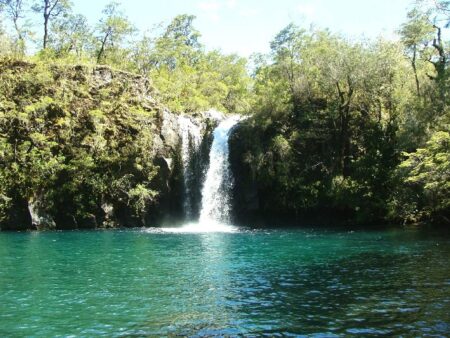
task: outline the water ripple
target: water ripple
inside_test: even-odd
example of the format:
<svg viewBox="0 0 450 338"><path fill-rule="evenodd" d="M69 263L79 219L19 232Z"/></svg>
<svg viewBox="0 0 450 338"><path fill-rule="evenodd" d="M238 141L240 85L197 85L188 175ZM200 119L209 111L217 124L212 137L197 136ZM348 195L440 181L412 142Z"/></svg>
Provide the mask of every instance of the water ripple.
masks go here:
<svg viewBox="0 0 450 338"><path fill-rule="evenodd" d="M178 232L152 229L147 231L108 231L6 234L0 232L0 336L115 336L119 337L175 335L199 337L206 336L298 336L325 337L356 336L446 336L450 328L450 273L448 266L450 255L450 241L445 237L424 237L406 232L348 232L311 230L282 230L242 231L218 233Z"/></svg>

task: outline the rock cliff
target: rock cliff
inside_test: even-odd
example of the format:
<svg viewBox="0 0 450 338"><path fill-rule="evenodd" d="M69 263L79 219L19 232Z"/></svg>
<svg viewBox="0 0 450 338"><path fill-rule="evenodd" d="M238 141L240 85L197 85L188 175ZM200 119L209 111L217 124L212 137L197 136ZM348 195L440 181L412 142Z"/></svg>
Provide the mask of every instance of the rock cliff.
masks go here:
<svg viewBox="0 0 450 338"><path fill-rule="evenodd" d="M157 225L169 215L173 218L182 216L182 175L180 153L180 128L178 115L168 111L158 100L158 94L149 80L140 76L104 67L46 65L12 61L1 63L0 83L3 87L0 94L0 157L2 168L0 175L0 229L5 230L86 228ZM189 117L200 129L204 140L203 151L207 148L213 126L216 122L214 115L198 113Z"/></svg>

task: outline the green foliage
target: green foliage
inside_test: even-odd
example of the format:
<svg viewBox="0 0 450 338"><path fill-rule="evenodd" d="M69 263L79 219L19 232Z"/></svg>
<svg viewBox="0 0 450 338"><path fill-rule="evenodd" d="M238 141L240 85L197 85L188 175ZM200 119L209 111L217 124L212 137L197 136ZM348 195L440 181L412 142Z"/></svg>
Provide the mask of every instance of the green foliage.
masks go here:
<svg viewBox="0 0 450 338"><path fill-rule="evenodd" d="M199 41L200 33L193 27L194 16L180 15L173 19L161 35L154 38L144 37L139 43L133 54L134 63L137 67L137 71L141 72L152 78L156 87L162 95L162 101L174 112L195 112L214 108L234 113L244 113L250 110L251 97L250 93L251 81L246 69L246 60L236 55L222 55L219 51L205 52Z"/></svg>
<svg viewBox="0 0 450 338"><path fill-rule="evenodd" d="M92 33L85 16L78 14L69 13L61 18L59 18L53 22L52 27L53 34L49 42L50 46L59 58L69 55L70 53L74 53L78 59L84 56L88 53L92 43Z"/></svg>
<svg viewBox="0 0 450 338"><path fill-rule="evenodd" d="M424 79L423 74L434 70L424 63L415 63L417 74L422 74L423 94L415 92L415 76L403 54L402 45L381 40L370 43L350 42L327 31L306 31L290 24L278 34L272 43L271 63L260 57L256 65L255 78L255 115L240 129L241 139L250 138L241 148L241 162L246 163L259 187L264 210L285 214L300 214L327 210L355 223L383 222L399 217L411 222L404 212L393 213L389 201L402 194L402 177L396 169L401 160L401 146L414 146L421 137L409 124L413 115L417 126L424 126L422 121L433 122L432 117L421 117L422 112L431 100L431 87L437 84ZM429 201L417 208L425 210L433 204ZM412 43L420 44L418 40L407 43L406 48L410 48ZM419 33L432 34L428 27ZM445 189L439 198L449 193ZM440 116L448 116L440 111Z"/></svg>
<svg viewBox="0 0 450 338"><path fill-rule="evenodd" d="M42 200L55 215L61 209L81 224L99 214L103 203L129 207L136 219L141 219L157 197L152 185L158 170L149 160L155 155L150 152L158 110L153 103L142 104L142 95L136 92L137 75L117 71L108 78L112 67L150 78L163 104L173 112L194 113L214 108L231 113L251 114L250 118L241 124L241 161L259 187L264 209L288 215L329 211L355 223L382 222L400 219L407 223L437 219L447 221L449 194L448 177L450 108L449 43L442 34L450 21L449 1L417 1L399 30L401 41L350 41L327 30L305 30L292 23L277 34L270 45L271 53L254 57L254 73L249 76L247 59L234 55L225 55L219 51L206 51L192 15L179 15L161 30L147 33L139 39L133 26L115 1L107 5L95 29L89 26L85 17L73 12L71 2L64 0L37 0L32 8L44 18L43 48L32 56L26 57L26 48L32 34L26 21L27 3L23 0L0 0L1 9L14 28L10 36L0 27L0 160L0 221L8 218L8 211L24 201ZM101 85L103 75L108 79Z"/></svg>
<svg viewBox="0 0 450 338"><path fill-rule="evenodd" d="M89 68L66 68L41 64L19 63L4 61L1 65L4 70L0 75L0 160L2 167L0 178L0 216L4 221L8 210L19 200L39 200L49 213L60 219L71 215L80 227L91 215L101 215L101 203L108 203L118 208L128 206L136 217L142 217L148 206L155 202L157 192L151 188L152 181L159 169L152 164L152 153L154 113L151 108L144 108L139 101L131 100L135 93L134 77L123 74L121 80L107 85L104 93L96 92L97 81L103 81L91 77ZM102 95L114 95L115 102L108 105Z"/></svg>
<svg viewBox="0 0 450 338"><path fill-rule="evenodd" d="M194 26L195 16L183 14L176 17L158 34L146 34L140 40L136 34L136 30L121 9L118 2L110 2L104 8L102 17L94 28L90 27L85 16L73 12L72 2L64 0L38 0L33 3L32 9L43 18L43 47L31 58L38 61L62 64L104 64L120 69L137 73L152 78L154 84L161 94L161 101L173 111L186 113L202 111L214 108L234 113L248 113L253 99L251 92L252 81L247 72L247 63L245 59L234 55L224 55L218 51L206 52L200 41L201 34ZM20 21L26 18L27 8L25 0L0 0L16 30L17 37L12 37L0 32L0 55L23 56L25 52L25 43L32 34L27 25Z"/></svg>
<svg viewBox="0 0 450 338"><path fill-rule="evenodd" d="M407 49L411 49L418 48L422 49L426 48L428 41L433 38L434 29L431 23L429 22L428 15L424 13L416 8L407 13L408 21L402 25L400 32L402 37L402 41Z"/></svg>
<svg viewBox="0 0 450 338"><path fill-rule="evenodd" d="M70 0L35 0L31 9L38 14L43 17L43 33L42 48L45 49L48 47L49 40L51 36L50 26L54 21L62 16L67 15L71 10L72 4Z"/></svg>
<svg viewBox="0 0 450 338"><path fill-rule="evenodd" d="M426 144L424 148L420 148L412 153L405 153L406 159L400 164L399 169L403 172L404 182L408 185L410 190L421 190L421 194L417 196L421 199L414 201L414 205L419 206L422 204L421 208L413 210L403 209L399 210L408 218L417 221L430 218L448 217L450 210L450 136L449 132L443 131L439 131L432 134L430 139ZM398 207L403 206L398 203Z"/></svg>
<svg viewBox="0 0 450 338"><path fill-rule="evenodd" d="M201 35L193 26L193 22L196 16L183 14L175 17L172 21L167 27L163 35L163 38L170 41L173 41L182 45L194 48L199 48L201 46L198 40Z"/></svg>
<svg viewBox="0 0 450 338"><path fill-rule="evenodd" d="M104 16L97 27L98 37L98 45L96 55L97 62L105 63L106 60L113 64L118 64L126 59L128 52L122 48L125 41L135 30L130 21L126 17L122 11L120 11L118 2L112 2L107 4L103 11Z"/></svg>
<svg viewBox="0 0 450 338"><path fill-rule="evenodd" d="M0 0L0 9L3 9L7 17L11 22L14 28L16 35L14 38L14 53L16 57L23 57L25 53L25 41L26 37L30 34L27 24L23 24L21 20L25 18L26 4L26 0Z"/></svg>

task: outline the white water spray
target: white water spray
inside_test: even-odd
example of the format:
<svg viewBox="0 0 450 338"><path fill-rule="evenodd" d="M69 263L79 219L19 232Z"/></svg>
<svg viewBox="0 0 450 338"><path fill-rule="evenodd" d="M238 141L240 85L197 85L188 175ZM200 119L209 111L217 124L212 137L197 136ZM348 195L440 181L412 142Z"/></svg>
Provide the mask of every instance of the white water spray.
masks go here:
<svg viewBox="0 0 450 338"><path fill-rule="evenodd" d="M213 136L214 137L209 156L209 166L202 191L202 199L200 217L200 224L208 224L213 228L221 224L230 224L230 213L231 209L230 202L230 194L233 183L228 156L229 152L228 140L231 129L239 122L239 116L233 116L222 121L214 131Z"/></svg>
<svg viewBox="0 0 450 338"><path fill-rule="evenodd" d="M231 190L233 183L233 178L230 170L228 141L231 129L239 122L240 116L231 116L222 121L216 128L213 133L213 141L209 155L209 165L202 191L200 218L198 223L190 223L180 228L163 228L164 231L180 233L193 232L231 232L236 231L236 228L230 225L230 215L231 209L230 198ZM190 138L182 134L183 165L185 160L189 162L189 146L185 146L184 140ZM180 128L184 132L184 126ZM186 205L190 202L185 202Z"/></svg>

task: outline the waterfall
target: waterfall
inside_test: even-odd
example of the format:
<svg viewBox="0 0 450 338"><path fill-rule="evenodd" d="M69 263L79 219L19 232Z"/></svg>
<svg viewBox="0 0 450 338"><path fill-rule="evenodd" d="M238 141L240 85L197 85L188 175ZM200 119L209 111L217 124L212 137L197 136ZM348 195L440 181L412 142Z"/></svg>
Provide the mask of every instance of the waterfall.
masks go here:
<svg viewBox="0 0 450 338"><path fill-rule="evenodd" d="M228 142L230 131L239 121L239 116L233 116L227 118L219 124L213 133L213 141L209 155L209 165L202 191L202 197L200 217L200 224L212 228L219 227L230 223L230 213L231 209L230 202L230 196L233 180L230 169L229 158L229 149Z"/></svg>
<svg viewBox="0 0 450 338"><path fill-rule="evenodd" d="M201 143L201 134L200 127L194 124L189 117L180 115L178 120L181 139L181 152L183 171L184 198L183 203L183 207L185 216L188 220L192 219L193 215L192 186L191 182L195 179L195 168L193 168L192 159L192 155L198 151Z"/></svg>
<svg viewBox="0 0 450 338"><path fill-rule="evenodd" d="M229 153L228 141L230 132L233 126L239 122L240 117L236 116L229 117L223 120L215 129L213 133L213 142L209 154L209 166L206 173L206 177L201 192L201 205L199 222L195 223L189 223L193 215L193 210L192 191L194 187L191 184L196 173L195 168L192 164L192 157L199 148L201 141L200 127L195 126L189 118L184 116L180 116L179 121L181 140L185 196L184 205L186 216L188 223L180 228L176 228L172 227L162 228L163 231L175 233L231 232L236 231L236 229L230 225L230 214L231 210L230 197L233 180L228 157Z"/></svg>

